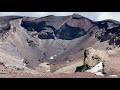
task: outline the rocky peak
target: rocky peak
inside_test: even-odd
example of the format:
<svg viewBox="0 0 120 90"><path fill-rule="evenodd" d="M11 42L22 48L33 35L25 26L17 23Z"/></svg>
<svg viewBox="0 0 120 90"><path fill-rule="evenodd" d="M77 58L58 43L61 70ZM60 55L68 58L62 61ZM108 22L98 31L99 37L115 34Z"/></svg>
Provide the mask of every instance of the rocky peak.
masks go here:
<svg viewBox="0 0 120 90"><path fill-rule="evenodd" d="M73 14L72 17L74 19L80 19L84 17L78 14Z"/></svg>

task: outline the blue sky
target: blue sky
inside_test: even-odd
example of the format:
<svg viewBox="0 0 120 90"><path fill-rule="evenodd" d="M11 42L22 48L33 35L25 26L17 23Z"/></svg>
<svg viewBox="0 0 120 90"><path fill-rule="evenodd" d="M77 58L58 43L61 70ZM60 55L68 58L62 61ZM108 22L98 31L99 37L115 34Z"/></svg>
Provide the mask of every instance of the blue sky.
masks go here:
<svg viewBox="0 0 120 90"><path fill-rule="evenodd" d="M101 20L108 19L112 19L120 21L120 12L0 12L0 16L15 15L31 16L36 17L41 17L49 15L63 16L68 15L72 15L74 13L82 15L90 19L98 21Z"/></svg>

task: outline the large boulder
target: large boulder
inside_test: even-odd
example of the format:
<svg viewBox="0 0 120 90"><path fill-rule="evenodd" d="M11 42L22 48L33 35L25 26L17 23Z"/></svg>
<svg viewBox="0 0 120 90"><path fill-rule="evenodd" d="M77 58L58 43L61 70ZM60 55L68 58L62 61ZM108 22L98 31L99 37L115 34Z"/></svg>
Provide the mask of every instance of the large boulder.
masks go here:
<svg viewBox="0 0 120 90"><path fill-rule="evenodd" d="M106 75L120 75L119 72L120 74L120 64L119 57L120 59L119 54L119 50L107 50L109 51L101 50L95 50L94 48L91 47L87 48L84 52L84 67L88 67L86 68L91 69L93 68L98 64L101 62L103 63L103 66L102 73Z"/></svg>
<svg viewBox="0 0 120 90"><path fill-rule="evenodd" d="M107 51L101 50L95 50L94 48L90 47L86 49L84 53L84 58L85 56L84 60L84 64L88 65L89 67L93 67L99 63L100 62L107 62L109 57L109 55Z"/></svg>

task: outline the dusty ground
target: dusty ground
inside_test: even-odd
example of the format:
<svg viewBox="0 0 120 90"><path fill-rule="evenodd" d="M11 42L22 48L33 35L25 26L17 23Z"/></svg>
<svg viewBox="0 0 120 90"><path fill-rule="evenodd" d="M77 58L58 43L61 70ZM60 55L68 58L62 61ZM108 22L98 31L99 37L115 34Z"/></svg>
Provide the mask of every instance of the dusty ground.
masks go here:
<svg viewBox="0 0 120 90"><path fill-rule="evenodd" d="M100 76L98 76L91 73L84 72L80 72L78 73L66 73L52 74L54 73L50 74L38 74L34 75L36 74L22 73L16 73L4 74L6 73L0 74L0 78L115 78L117 77L104 76L106 77Z"/></svg>

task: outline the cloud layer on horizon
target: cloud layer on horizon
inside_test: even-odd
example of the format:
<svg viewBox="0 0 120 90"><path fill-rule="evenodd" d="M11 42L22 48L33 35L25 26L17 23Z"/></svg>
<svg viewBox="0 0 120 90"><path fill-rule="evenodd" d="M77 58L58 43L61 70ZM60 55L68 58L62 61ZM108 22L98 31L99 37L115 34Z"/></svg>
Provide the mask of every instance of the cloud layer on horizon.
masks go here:
<svg viewBox="0 0 120 90"><path fill-rule="evenodd" d="M79 14L93 20L97 21L107 19L112 19L120 21L120 12L0 12L0 16L16 15L23 16L28 16L37 17L41 17L49 15L64 16L68 15L72 15L74 13Z"/></svg>

